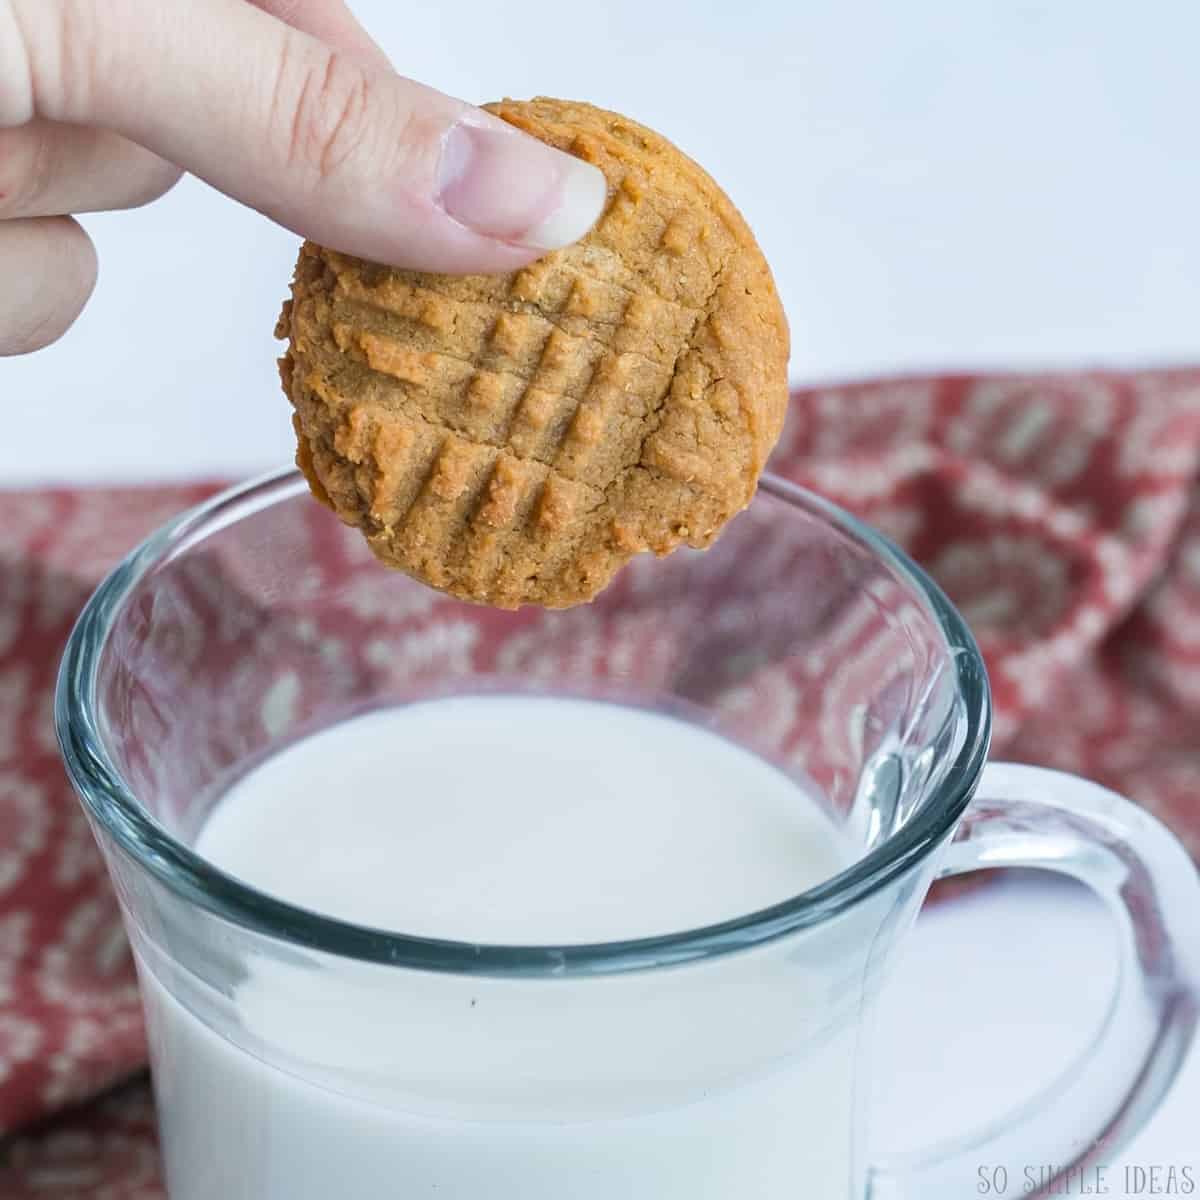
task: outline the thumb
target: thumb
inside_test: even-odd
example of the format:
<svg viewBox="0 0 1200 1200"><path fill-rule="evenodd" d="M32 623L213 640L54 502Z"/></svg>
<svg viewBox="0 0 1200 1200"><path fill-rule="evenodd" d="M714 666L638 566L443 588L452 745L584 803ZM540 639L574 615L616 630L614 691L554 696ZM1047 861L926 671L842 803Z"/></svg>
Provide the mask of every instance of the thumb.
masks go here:
<svg viewBox="0 0 1200 1200"><path fill-rule="evenodd" d="M0 124L18 124L33 117L113 128L302 235L361 257L426 270L465 273L510 270L582 236L599 215L605 201L606 183L598 169L529 137L480 110L383 69L361 55L339 51L239 0L0 0Z"/></svg>

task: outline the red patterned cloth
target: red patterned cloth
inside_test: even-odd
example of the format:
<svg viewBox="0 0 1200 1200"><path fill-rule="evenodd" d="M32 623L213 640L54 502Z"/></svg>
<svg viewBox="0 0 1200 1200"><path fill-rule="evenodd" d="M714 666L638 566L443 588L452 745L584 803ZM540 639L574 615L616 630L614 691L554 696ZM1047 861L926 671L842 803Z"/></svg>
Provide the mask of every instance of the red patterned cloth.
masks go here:
<svg viewBox="0 0 1200 1200"><path fill-rule="evenodd" d="M1192 371L905 380L799 392L772 468L845 504L901 543L936 576L972 623L987 657L997 704L996 752L1085 774L1129 795L1162 817L1200 857L1200 372ZM59 763L51 726L51 696L57 661L73 618L99 575L143 534L211 490L209 486L0 493L0 1133L16 1132L0 1156L0 1198L8 1200L162 1200L148 1089L141 1080L111 1090L143 1069L144 1045L131 966L101 862Z"/></svg>

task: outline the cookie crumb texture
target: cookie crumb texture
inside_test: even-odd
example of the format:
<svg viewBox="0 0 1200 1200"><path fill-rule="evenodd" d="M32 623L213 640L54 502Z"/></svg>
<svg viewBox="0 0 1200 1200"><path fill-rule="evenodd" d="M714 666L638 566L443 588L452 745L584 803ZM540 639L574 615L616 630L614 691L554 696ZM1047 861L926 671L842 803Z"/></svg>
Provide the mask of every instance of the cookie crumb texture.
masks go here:
<svg viewBox="0 0 1200 1200"><path fill-rule="evenodd" d="M391 269L305 244L277 333L290 341L280 371L295 410L299 462L316 496L364 533L379 559L457 597L501 607L566 607L592 598L631 555L710 545L725 522L750 502L763 465L781 430L787 402L788 329L768 267L743 218L707 174L661 137L625 118L581 103L538 99L487 106L510 124L600 167L608 181L608 203L599 223L582 241L509 275L458 277Z"/></svg>

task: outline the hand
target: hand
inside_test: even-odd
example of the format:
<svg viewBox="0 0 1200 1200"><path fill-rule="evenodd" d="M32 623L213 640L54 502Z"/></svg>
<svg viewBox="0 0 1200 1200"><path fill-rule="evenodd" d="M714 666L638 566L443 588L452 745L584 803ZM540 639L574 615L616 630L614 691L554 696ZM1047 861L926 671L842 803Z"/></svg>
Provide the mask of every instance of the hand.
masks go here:
<svg viewBox="0 0 1200 1200"><path fill-rule="evenodd" d="M598 216L604 202L605 180L596 168L537 141L471 106L398 75L340 0L0 0L0 355L32 351L57 339L79 315L94 286L97 258L86 233L68 214L139 206L166 192L184 168L296 232L343 251L396 265L453 273L507 271L582 236Z"/></svg>

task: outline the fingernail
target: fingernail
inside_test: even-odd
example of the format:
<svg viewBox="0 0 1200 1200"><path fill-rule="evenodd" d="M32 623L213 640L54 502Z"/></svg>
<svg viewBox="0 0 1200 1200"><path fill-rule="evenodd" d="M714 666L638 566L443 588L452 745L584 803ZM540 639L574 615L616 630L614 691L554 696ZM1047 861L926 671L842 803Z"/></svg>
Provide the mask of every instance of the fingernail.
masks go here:
<svg viewBox="0 0 1200 1200"><path fill-rule="evenodd" d="M548 251L571 244L588 232L603 211L608 187L601 170L488 117L488 124L473 117L456 123L444 138L439 174L438 202L450 217L479 234L525 247Z"/></svg>

